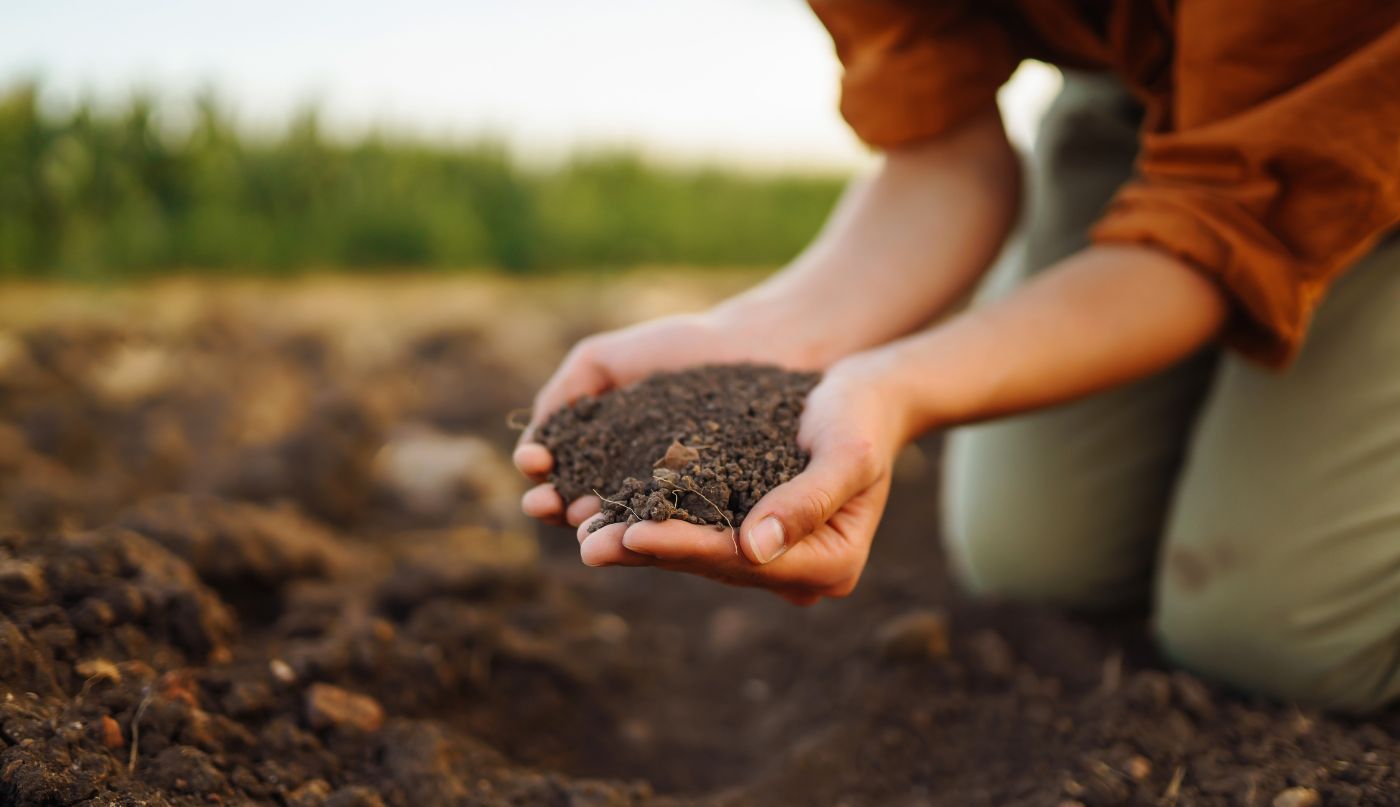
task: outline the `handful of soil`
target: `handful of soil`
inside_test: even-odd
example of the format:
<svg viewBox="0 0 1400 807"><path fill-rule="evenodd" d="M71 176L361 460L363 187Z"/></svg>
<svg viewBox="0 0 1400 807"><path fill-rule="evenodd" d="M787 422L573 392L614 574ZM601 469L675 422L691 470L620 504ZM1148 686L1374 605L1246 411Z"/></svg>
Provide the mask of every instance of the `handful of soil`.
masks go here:
<svg viewBox="0 0 1400 807"><path fill-rule="evenodd" d="M631 386L580 399L555 413L540 427L536 438L554 454L555 464L550 479L566 502L593 493L603 499L602 518L594 521L592 531L611 523L675 519L736 529L763 495L802 472L810 456L795 443L805 398L820 378L819 373L793 372L770 366L741 364L705 366L677 372L655 374Z"/></svg>

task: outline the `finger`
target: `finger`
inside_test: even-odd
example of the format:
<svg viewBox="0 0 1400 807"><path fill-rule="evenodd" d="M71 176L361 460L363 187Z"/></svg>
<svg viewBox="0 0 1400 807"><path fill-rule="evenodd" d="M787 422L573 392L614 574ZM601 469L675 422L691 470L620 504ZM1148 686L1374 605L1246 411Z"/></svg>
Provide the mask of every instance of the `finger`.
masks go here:
<svg viewBox="0 0 1400 807"><path fill-rule="evenodd" d="M536 486L527 491L522 497L521 504L522 510L527 516L552 523L560 522L564 508L564 503L552 484L545 483Z"/></svg>
<svg viewBox="0 0 1400 807"><path fill-rule="evenodd" d="M727 528L693 524L676 519L671 519L661 522L644 520L630 526L623 537L623 544L634 552L665 561L715 564L732 563L736 555L733 533Z"/></svg>
<svg viewBox="0 0 1400 807"><path fill-rule="evenodd" d="M585 395L601 393L611 386L611 377L595 357L596 342L585 340L574 347L551 378L539 392L535 399L530 423L523 436L532 436L535 428L560 408Z"/></svg>
<svg viewBox="0 0 1400 807"><path fill-rule="evenodd" d="M763 566L753 564L736 550L729 530L714 531L709 525L695 525L676 520L661 522L643 521L628 527L622 538L624 548L649 558L653 565L675 571L698 575L730 584L764 588L801 605L813 604L820 596L844 596L859 576L859 566L852 567L852 556L846 541L829 525L825 525L778 560Z"/></svg>
<svg viewBox="0 0 1400 807"><path fill-rule="evenodd" d="M820 541L813 542L813 547L802 543L780 560L761 567L750 562L735 549L733 533L726 529L715 530L711 525L696 525L677 520L661 522L641 521L627 528L622 539L624 547L652 559L655 565L672 570L703 576L730 584L766 588L781 594L818 594L829 581L848 576L845 556L822 546Z"/></svg>
<svg viewBox="0 0 1400 807"><path fill-rule="evenodd" d="M600 513L599 516L589 519L578 525L576 532L576 538L581 546L593 531L593 523L602 517Z"/></svg>
<svg viewBox="0 0 1400 807"><path fill-rule="evenodd" d="M763 565L775 560L834 516L847 501L873 484L880 476L872 447L867 443L852 441L814 452L808 467L792 480L775 488L763 497L746 517L741 529L740 545L745 556L754 564Z"/></svg>
<svg viewBox="0 0 1400 807"><path fill-rule="evenodd" d="M588 534L581 528L580 558L585 565L596 567L613 565L622 566L641 566L650 565L651 560L628 550L623 544L622 538L627 526L624 522L607 525Z"/></svg>
<svg viewBox="0 0 1400 807"><path fill-rule="evenodd" d="M514 451L512 459L518 470L527 477L537 482L542 482L553 467L554 461L552 454L544 445L536 442L521 442Z"/></svg>
<svg viewBox="0 0 1400 807"><path fill-rule="evenodd" d="M589 520L594 515L600 512L601 502L598 497L591 495L586 495L570 503L565 512L565 519L569 525L578 526Z"/></svg>

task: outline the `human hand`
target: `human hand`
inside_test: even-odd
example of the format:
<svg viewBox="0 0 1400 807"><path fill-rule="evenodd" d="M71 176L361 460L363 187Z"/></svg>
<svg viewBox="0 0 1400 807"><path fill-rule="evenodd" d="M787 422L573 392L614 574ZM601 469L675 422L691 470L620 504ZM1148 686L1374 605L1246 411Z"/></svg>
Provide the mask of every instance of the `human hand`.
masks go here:
<svg viewBox="0 0 1400 807"><path fill-rule="evenodd" d="M555 461L546 447L534 439L534 431L551 413L584 395L593 395L640 380L653 372L678 369L703 364L762 362L796 369L812 365L811 357L796 347L800 336L772 315L762 320L752 312L729 307L698 314L669 316L584 339L575 346L536 397L531 418L513 454L517 469L538 483L522 497L522 508L527 515L552 523L566 522L576 526L599 510L600 502L591 495L566 504L546 478Z"/></svg>
<svg viewBox="0 0 1400 807"><path fill-rule="evenodd" d="M907 437L905 408L879 361L855 357L834 365L808 397L799 428L798 443L811 454L805 471L766 494L748 515L735 536L732 532L675 520L610 524L590 533L587 522L578 528L582 560L589 565L655 566L695 574L729 583L767 589L797 604L811 604L823 597L842 597L852 592L865 566L872 540L887 501L893 459Z"/></svg>

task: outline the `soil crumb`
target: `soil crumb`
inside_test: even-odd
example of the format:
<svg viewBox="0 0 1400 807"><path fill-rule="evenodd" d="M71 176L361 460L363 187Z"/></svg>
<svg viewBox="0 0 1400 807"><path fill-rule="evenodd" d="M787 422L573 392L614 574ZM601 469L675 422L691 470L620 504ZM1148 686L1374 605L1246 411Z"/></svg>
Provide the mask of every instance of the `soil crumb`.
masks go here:
<svg viewBox="0 0 1400 807"><path fill-rule="evenodd" d="M763 495L802 472L810 458L796 441L804 400L820 378L818 373L789 371L773 366L738 364L704 366L677 372L655 374L631 386L583 398L551 415L537 435L556 457L551 480L567 502L591 493L603 500L602 518L594 520L591 530L611 523L674 519L736 529Z"/></svg>

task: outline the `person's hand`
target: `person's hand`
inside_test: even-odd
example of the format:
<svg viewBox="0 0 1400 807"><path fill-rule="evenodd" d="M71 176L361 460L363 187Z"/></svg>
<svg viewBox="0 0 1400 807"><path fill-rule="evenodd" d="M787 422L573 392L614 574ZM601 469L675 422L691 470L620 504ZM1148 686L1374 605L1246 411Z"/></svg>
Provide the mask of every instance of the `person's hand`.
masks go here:
<svg viewBox="0 0 1400 807"><path fill-rule="evenodd" d="M811 604L823 597L842 597L852 592L861 574L888 497L893 459L907 437L905 408L876 363L858 356L835 364L808 397L801 421L797 442L812 455L805 471L765 495L746 517L736 537L731 531L674 520L608 525L590 533L587 522L579 527L581 557L587 565L655 566L696 574L728 583L765 588L797 604Z"/></svg>
<svg viewBox="0 0 1400 807"><path fill-rule="evenodd" d="M534 439L534 431L551 413L584 395L596 394L637 381L656 371L681 369L699 364L749 362L769 363L796 369L811 365L811 358L795 347L801 337L771 314L765 322L734 307L697 314L669 316L586 338L576 345L535 398L531 419L520 439L513 458L518 469L538 484L523 495L521 508L529 516L555 524L566 521L574 527L599 510L601 503L592 495L566 504L552 485L544 481L554 464L550 451Z"/></svg>

